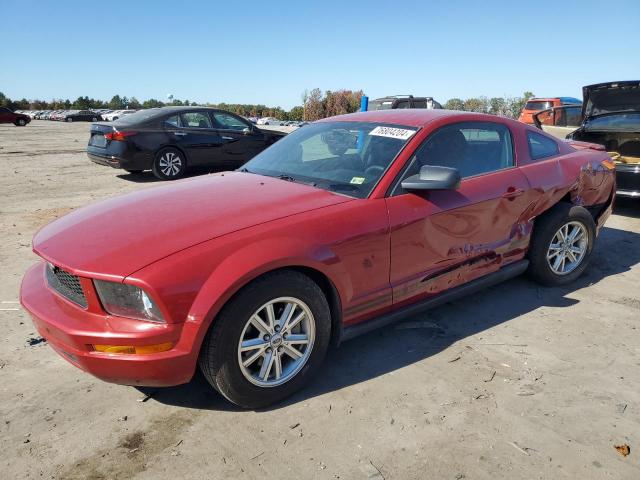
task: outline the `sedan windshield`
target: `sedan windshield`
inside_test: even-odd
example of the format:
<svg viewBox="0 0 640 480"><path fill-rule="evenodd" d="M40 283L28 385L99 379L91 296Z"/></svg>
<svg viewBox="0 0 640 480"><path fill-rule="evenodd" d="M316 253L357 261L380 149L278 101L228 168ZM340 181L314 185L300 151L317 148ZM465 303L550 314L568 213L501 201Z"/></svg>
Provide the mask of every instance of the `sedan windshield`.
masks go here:
<svg viewBox="0 0 640 480"><path fill-rule="evenodd" d="M367 197L403 147L415 132L415 128L395 125L357 122L320 122L305 126L288 135L252 159L240 170L302 183L360 198Z"/></svg>

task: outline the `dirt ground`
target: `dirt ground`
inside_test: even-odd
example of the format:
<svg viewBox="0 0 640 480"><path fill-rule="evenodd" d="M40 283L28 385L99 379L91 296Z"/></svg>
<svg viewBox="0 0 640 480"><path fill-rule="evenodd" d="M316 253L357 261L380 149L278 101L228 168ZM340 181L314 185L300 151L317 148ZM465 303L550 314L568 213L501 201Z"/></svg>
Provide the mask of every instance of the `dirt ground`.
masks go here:
<svg viewBox="0 0 640 480"><path fill-rule="evenodd" d="M541 288L522 277L399 324L356 339L331 352L324 371L311 386L285 403L263 411L241 411L232 407L197 378L190 385L146 391L104 383L69 365L45 343L29 345L37 336L30 319L17 302L21 276L36 259L30 248L31 237L40 226L79 206L124 192L159 186L150 174L134 175L90 163L84 152L89 125L36 121L24 128L0 124L0 266L0 329L3 333L0 343L0 469L2 478L110 479L151 478L228 479L234 478L323 479L640 479L640 203L622 202L601 233L589 271L572 286L556 289ZM613 446L629 445L631 454L623 456Z"/></svg>

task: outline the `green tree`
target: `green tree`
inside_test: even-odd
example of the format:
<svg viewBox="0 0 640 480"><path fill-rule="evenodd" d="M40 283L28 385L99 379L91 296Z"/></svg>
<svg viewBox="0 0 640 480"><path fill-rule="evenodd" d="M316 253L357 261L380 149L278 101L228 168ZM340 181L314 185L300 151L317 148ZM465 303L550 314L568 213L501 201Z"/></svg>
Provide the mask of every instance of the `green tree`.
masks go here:
<svg viewBox="0 0 640 480"><path fill-rule="evenodd" d="M125 105L122 98L118 95L114 95L108 103L108 108L114 110L120 110L125 108Z"/></svg>
<svg viewBox="0 0 640 480"><path fill-rule="evenodd" d="M304 112L304 108L301 106L295 106L289 111L288 116L290 120L301 121L303 120Z"/></svg>
<svg viewBox="0 0 640 480"><path fill-rule="evenodd" d="M464 101L459 98L453 98L449 100L444 104L444 108L450 110L464 110Z"/></svg>

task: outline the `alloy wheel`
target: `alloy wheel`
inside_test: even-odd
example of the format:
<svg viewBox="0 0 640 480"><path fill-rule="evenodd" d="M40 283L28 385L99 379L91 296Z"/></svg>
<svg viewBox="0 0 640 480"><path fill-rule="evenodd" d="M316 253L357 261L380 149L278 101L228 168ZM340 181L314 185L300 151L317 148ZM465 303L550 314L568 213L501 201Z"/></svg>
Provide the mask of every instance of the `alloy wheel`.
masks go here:
<svg viewBox="0 0 640 480"><path fill-rule="evenodd" d="M273 387L281 385L290 380L304 367L310 357L315 338L315 319L309 307L302 301L293 297L280 297L267 302L255 311L248 320L242 331L238 345L238 362L244 377L253 384L262 387Z"/></svg>
<svg viewBox="0 0 640 480"><path fill-rule="evenodd" d="M573 221L564 224L558 229L552 239L547 252L547 262L553 273L560 275L567 275L576 269L581 263L585 257L588 247L588 236L586 227L581 222Z"/></svg>
<svg viewBox="0 0 640 480"><path fill-rule="evenodd" d="M160 170L164 175L168 177L172 177L178 175L182 169L182 160L179 155L173 152L165 152L159 160L159 164Z"/></svg>

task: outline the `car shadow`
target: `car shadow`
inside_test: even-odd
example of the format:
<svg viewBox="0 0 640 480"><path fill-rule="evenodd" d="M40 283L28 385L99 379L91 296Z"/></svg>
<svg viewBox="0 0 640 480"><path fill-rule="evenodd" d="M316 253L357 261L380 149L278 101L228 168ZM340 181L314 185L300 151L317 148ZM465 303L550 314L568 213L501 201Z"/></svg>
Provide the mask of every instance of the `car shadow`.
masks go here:
<svg viewBox="0 0 640 480"><path fill-rule="evenodd" d="M614 213L618 215L623 215L629 217L636 218L640 218L640 198L634 198L616 197L614 209Z"/></svg>
<svg viewBox="0 0 640 480"><path fill-rule="evenodd" d="M569 294L596 283L609 276L628 271L640 261L640 234L624 230L603 227L588 269L579 279L567 286L552 288L542 287L523 276L407 319L402 323L375 331L344 343L338 348L330 351L323 367L316 378L305 389L282 402L264 410L274 410L381 376L433 356L458 341L485 331L542 307L564 308L578 303ZM187 408L232 411L240 410L213 391L199 372L190 383L181 386L162 388L137 388L160 403ZM523 338L518 338L513 343L523 343ZM416 325L415 321L421 321L422 325Z"/></svg>
<svg viewBox="0 0 640 480"><path fill-rule="evenodd" d="M118 178L135 183L144 183L167 182L158 178L150 171L146 171L139 173L129 173L127 172L116 175ZM188 178L208 174L233 170L237 167L227 166L217 166L213 167L209 166L210 167L191 167L182 178Z"/></svg>

